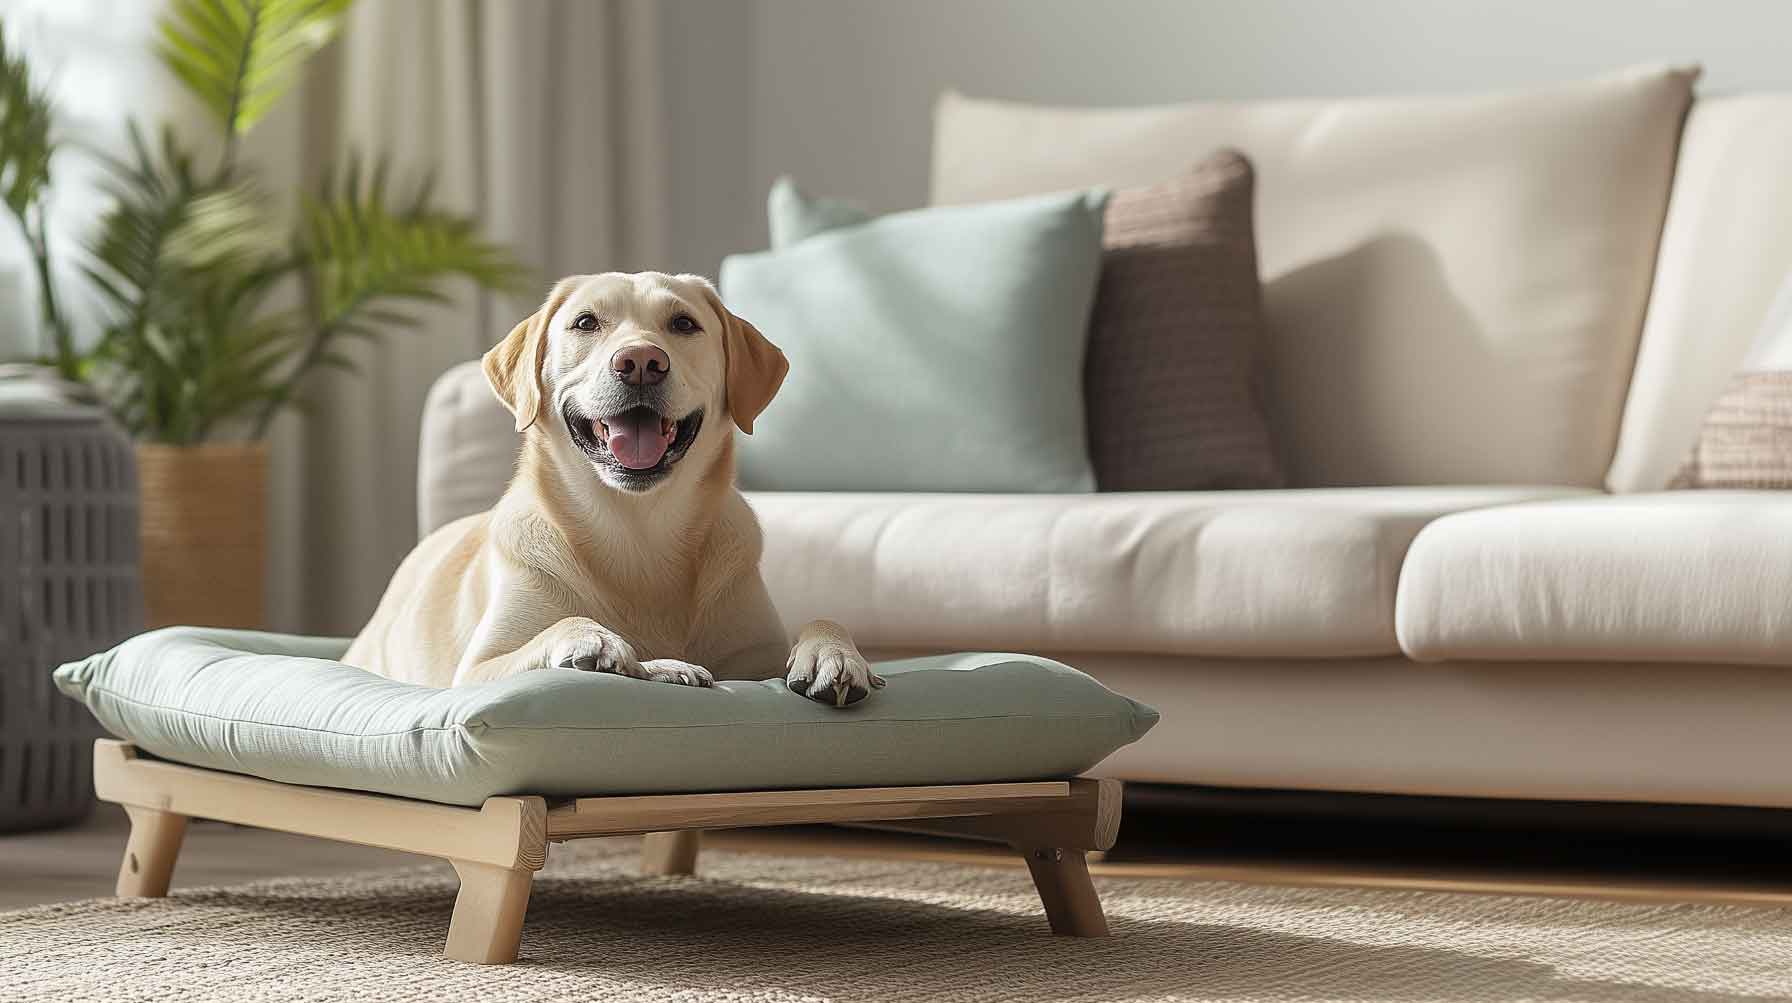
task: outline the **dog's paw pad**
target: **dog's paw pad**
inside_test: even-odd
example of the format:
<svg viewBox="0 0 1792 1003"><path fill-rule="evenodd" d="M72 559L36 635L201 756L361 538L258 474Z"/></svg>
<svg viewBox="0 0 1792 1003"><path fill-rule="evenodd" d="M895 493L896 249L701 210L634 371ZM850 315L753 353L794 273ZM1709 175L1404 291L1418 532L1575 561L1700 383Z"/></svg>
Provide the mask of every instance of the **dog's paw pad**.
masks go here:
<svg viewBox="0 0 1792 1003"><path fill-rule="evenodd" d="M881 688L886 682L871 671L869 665L857 651L837 644L824 643L801 648L793 653L789 662L786 683L791 691L814 701L836 707L850 706L868 698L872 689Z"/></svg>
<svg viewBox="0 0 1792 1003"><path fill-rule="evenodd" d="M808 698L820 703L835 707L846 707L857 703L869 696L869 690L863 687L837 682L825 687L815 687L804 693Z"/></svg>

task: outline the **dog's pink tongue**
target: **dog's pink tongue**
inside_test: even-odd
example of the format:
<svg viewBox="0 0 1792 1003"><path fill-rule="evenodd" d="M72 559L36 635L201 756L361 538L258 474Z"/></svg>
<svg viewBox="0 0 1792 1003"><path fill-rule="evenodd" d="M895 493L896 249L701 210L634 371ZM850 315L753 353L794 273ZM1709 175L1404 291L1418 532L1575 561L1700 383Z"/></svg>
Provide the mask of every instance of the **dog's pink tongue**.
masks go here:
<svg viewBox="0 0 1792 1003"><path fill-rule="evenodd" d="M676 433L675 425L670 431L662 432L662 422L659 416L649 409L638 408L604 421L603 426L607 445L612 454L625 467L636 470L649 469L658 464L669 448Z"/></svg>

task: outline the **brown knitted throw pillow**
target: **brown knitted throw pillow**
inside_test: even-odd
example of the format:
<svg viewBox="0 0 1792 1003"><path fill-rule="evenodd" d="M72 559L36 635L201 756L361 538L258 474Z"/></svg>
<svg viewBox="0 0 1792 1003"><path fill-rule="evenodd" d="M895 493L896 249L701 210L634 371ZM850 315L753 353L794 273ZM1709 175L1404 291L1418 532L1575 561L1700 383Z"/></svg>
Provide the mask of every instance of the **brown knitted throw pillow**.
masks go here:
<svg viewBox="0 0 1792 1003"><path fill-rule="evenodd" d="M1260 400L1263 317L1253 229L1254 170L1242 154L1228 150L1216 153L1179 178L1155 186L1114 192L1106 211L1103 264L1091 324L1085 378L1089 448L1101 491L1277 488L1284 483Z"/></svg>
<svg viewBox="0 0 1792 1003"><path fill-rule="evenodd" d="M1685 488L1727 488L1792 489L1792 370L1739 373L1707 416L1698 441L1671 486Z"/></svg>

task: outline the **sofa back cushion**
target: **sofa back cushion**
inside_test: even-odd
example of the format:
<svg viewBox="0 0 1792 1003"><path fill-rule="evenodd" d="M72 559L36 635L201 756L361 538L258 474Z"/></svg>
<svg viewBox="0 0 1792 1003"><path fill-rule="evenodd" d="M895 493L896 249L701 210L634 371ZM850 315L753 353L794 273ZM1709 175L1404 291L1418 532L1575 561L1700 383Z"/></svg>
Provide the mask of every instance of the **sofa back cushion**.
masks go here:
<svg viewBox="0 0 1792 1003"><path fill-rule="evenodd" d="M1092 185L1126 187L1163 181L1217 146L1237 147L1258 169L1258 246L1269 324L1269 406L1293 484L1310 486L1495 482L1599 486L1610 466L1695 69L1645 68L1590 81L1500 95L1195 104L1137 109L1046 109L947 94L936 112L933 201L952 204Z"/></svg>
<svg viewBox="0 0 1792 1003"><path fill-rule="evenodd" d="M1668 484L1699 438L1702 424L1735 378L1757 336L1773 334L1762 330L1778 291L1792 270L1792 151L1792 93L1701 99L1688 118L1661 244L1658 267L1616 451L1606 484L1614 492L1656 491Z"/></svg>
<svg viewBox="0 0 1792 1003"><path fill-rule="evenodd" d="M1727 387L1704 418L1697 441L1669 486L1679 488L1708 488L1792 490L1792 274L1788 275L1762 330Z"/></svg>

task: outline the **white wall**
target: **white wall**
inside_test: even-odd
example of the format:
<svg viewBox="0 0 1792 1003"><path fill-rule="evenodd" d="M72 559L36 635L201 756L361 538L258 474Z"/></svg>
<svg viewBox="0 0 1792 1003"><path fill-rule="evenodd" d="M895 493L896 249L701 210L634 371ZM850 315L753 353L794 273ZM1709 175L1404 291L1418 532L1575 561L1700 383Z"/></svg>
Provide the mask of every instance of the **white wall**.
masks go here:
<svg viewBox="0 0 1792 1003"><path fill-rule="evenodd" d="M763 196L773 178L788 171L811 191L859 200L883 211L926 202L931 105L940 90L953 87L973 95L1083 105L1155 103L1194 99L1464 91L1576 78L1639 62L1702 62L1707 68L1701 91L1792 90L1792 0L735 0L675 0L666 63L677 79L685 143L673 195L687 201L670 246L683 267L712 272L726 252L764 247Z"/></svg>

